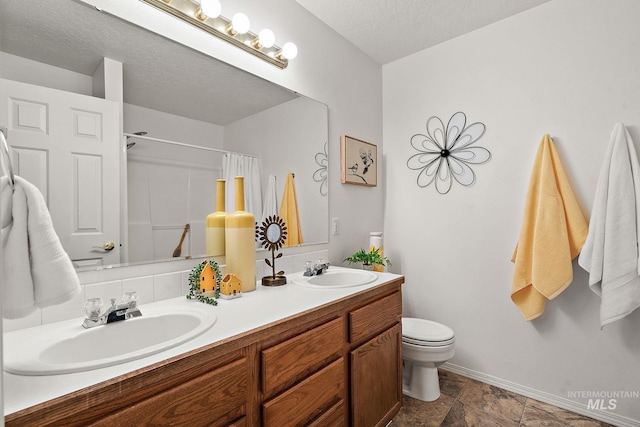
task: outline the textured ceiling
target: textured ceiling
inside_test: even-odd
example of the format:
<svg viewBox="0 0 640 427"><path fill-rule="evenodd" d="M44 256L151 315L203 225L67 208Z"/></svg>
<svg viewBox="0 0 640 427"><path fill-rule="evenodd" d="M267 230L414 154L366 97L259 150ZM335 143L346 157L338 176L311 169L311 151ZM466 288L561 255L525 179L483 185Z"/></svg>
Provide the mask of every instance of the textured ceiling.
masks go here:
<svg viewBox="0 0 640 427"><path fill-rule="evenodd" d="M123 62L124 90L124 102L211 123L224 125L297 97L292 92L136 26L72 0L0 0L0 50L10 54L27 58L91 76L105 57Z"/></svg>
<svg viewBox="0 0 640 427"><path fill-rule="evenodd" d="M373 59L380 64L385 64L490 24L546 2L550 0L295 0L300 4Z"/></svg>

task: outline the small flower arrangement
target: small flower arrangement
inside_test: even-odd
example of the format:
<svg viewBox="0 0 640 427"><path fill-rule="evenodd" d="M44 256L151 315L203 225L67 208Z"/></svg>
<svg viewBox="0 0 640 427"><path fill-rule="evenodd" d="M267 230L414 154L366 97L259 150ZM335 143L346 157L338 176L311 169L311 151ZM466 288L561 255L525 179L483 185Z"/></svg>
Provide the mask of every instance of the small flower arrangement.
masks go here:
<svg viewBox="0 0 640 427"><path fill-rule="evenodd" d="M355 263L361 263L365 266L372 266L375 264L390 266L392 265L391 261L387 257L383 257L379 252L379 248L372 247L368 253L363 249L361 249L349 257L343 259L350 264Z"/></svg>

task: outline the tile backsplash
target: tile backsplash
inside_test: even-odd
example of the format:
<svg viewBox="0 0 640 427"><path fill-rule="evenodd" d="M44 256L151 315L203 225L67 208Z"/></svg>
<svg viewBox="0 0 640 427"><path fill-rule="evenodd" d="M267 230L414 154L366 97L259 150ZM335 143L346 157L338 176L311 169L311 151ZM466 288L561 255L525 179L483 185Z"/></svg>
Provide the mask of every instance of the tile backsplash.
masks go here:
<svg viewBox="0 0 640 427"><path fill-rule="evenodd" d="M139 304L143 304L183 296L188 293L188 278L192 267L176 271L170 271L154 272L154 265L139 267L137 273L133 277L115 278L121 274L122 269L116 269L106 272L90 272L86 274L79 273L82 285L82 292L71 300L59 305L39 309L27 316L19 319L3 319L3 331L7 332L75 318L84 318L84 303L86 299L101 297L106 303L112 298L119 299L124 292L136 291L139 298ZM306 261L315 261L319 259L328 259L328 250L322 250L286 255L278 259L276 266L278 270L284 270L287 274L303 270ZM264 261L261 257L256 263L256 276L259 282L264 275L272 273L270 267L265 265ZM220 265L221 271L225 275L225 265Z"/></svg>

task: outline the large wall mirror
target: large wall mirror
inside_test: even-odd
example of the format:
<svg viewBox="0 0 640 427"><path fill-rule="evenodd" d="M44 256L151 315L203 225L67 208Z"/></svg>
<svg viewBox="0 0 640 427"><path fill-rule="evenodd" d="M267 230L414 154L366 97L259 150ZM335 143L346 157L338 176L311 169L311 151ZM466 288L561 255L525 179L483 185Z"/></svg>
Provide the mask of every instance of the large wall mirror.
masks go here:
<svg viewBox="0 0 640 427"><path fill-rule="evenodd" d="M96 229L119 216L117 235L100 234L87 225L81 245L89 250L89 255L72 255L65 238L60 237L77 266L84 269L125 264L136 264L170 260L179 251L179 258L205 256L205 216L215 210L216 179L222 178L226 151L259 159L259 192L266 208L266 196L275 193L278 204L281 199L287 175L294 174L299 212L305 244L327 243L328 239L327 156L328 122L326 106L141 28L73 0L46 1L30 0L11 0L0 3L0 49L4 65L0 73L3 80L3 101L9 107L0 111L0 125L8 128L8 137L18 175L30 176L45 194L50 206L56 229L69 226L71 234L83 234L68 219L74 217L76 222L96 223ZM27 146L33 138L33 129L19 129L16 111L26 114L23 123L31 123L45 117L33 105L47 105L46 111L55 109L29 92L15 97L24 87L7 85L6 81L52 88L82 95L102 95L105 89L104 57L113 64L122 64L123 103L122 125L127 137L120 134L119 109L111 120L115 125L92 122L96 114L82 115L91 108L78 107L74 124L115 139L117 163L113 169L102 154L85 153L72 144L69 149L74 156L73 165L62 169L65 176L73 169L76 181L61 186L52 182L49 167L39 168L47 156L52 156L46 141L35 147ZM106 195L106 188L116 182L118 212L79 214L73 198L81 193L94 194L100 189L96 199L105 209L113 203ZM53 135L56 124L48 117L43 119L47 124L35 128ZM115 241L117 255L108 259L108 241ZM57 187L62 187L69 200L55 193ZM21 99L22 104L14 106L9 99ZM54 92L51 105L58 102L58 92ZM95 178L98 168L106 174L101 178ZM227 211L234 210L228 200ZM263 212L254 212L258 220Z"/></svg>

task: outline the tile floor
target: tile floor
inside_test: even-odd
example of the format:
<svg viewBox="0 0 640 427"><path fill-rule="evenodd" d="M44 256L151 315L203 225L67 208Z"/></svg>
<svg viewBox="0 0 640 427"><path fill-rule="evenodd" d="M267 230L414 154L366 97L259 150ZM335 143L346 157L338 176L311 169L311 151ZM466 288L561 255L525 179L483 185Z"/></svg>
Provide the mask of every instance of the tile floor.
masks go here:
<svg viewBox="0 0 640 427"><path fill-rule="evenodd" d="M523 426L530 427L548 426L555 427L567 426L576 427L614 427L608 424L580 415L486 384L440 369L441 397L433 402L424 402L404 396L402 408L389 427L464 427L468 426L495 427Z"/></svg>

